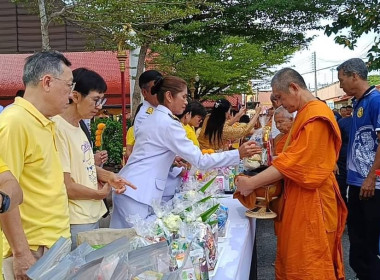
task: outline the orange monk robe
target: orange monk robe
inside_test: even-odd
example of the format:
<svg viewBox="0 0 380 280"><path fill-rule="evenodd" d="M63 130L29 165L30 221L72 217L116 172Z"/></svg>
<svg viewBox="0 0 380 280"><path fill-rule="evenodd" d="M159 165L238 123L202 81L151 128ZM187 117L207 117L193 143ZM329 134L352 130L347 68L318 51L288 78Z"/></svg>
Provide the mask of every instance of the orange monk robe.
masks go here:
<svg viewBox="0 0 380 280"><path fill-rule="evenodd" d="M273 161L273 165L284 175L284 204L278 228L277 253L276 260L276 279L309 280L344 279L343 258L341 240L347 215L347 210L341 196L333 171L339 152L341 144L339 129L332 112L322 101L313 101L306 104L298 113L292 128L290 145Z"/></svg>
<svg viewBox="0 0 380 280"><path fill-rule="evenodd" d="M282 152L288 137L289 133L284 134L282 133L278 135L277 135L275 139L274 140L275 155L277 155L281 153Z"/></svg>

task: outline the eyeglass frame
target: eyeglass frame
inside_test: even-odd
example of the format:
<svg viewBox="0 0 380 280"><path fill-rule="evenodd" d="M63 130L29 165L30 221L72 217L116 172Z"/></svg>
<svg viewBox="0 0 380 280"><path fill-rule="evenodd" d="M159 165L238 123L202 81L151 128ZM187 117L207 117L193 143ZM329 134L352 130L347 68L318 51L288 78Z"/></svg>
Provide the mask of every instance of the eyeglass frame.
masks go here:
<svg viewBox="0 0 380 280"><path fill-rule="evenodd" d="M104 106L107 101L107 98L103 98L105 97L101 98L100 98L97 100L95 101L94 99L95 103L95 107Z"/></svg>
<svg viewBox="0 0 380 280"><path fill-rule="evenodd" d="M73 92L75 88L76 82L71 82L71 84L68 83L68 81L54 76L51 76L51 77L56 79L62 81L66 82L66 85L70 87L70 93L72 93ZM42 78L39 80L41 81L44 79Z"/></svg>

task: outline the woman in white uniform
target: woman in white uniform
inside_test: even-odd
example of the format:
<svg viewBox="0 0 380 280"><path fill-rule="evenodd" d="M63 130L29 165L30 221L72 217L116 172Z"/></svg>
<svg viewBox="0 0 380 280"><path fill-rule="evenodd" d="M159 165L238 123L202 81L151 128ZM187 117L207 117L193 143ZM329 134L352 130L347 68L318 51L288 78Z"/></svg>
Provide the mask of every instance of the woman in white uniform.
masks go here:
<svg viewBox="0 0 380 280"><path fill-rule="evenodd" d="M185 110L187 103L187 85L185 81L177 77L170 76L157 80L152 89L152 94L157 94L157 98L160 104L141 126L136 135L136 143L126 166L118 173L136 186L137 190L126 190L123 195L113 195L113 209L110 228L125 228L134 226L126 221L129 216L139 214L144 220L154 213L151 207L153 200L161 200L170 168L177 155L197 167L203 170L212 168L239 164L240 159L257 153L260 148L255 146L254 142L246 142L239 149L220 153L202 155L201 150L186 137L186 133L178 118L173 115L180 114Z"/></svg>

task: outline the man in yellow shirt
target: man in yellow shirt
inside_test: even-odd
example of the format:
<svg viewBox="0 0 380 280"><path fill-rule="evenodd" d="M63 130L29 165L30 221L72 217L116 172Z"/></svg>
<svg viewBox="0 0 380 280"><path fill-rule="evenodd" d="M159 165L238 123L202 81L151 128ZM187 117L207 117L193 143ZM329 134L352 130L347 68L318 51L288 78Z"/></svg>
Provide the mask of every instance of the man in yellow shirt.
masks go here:
<svg viewBox="0 0 380 280"><path fill-rule="evenodd" d="M13 105L5 110L0 114L0 137L1 155L12 173L18 181L23 192L24 201L21 205L0 216L1 225L9 243L4 242L3 252L5 257L3 267L5 279L26 279L26 270L61 237L70 238L68 201L59 154L57 148L54 123L49 119L55 115L62 113L67 105L74 86L72 72L69 67L71 64L61 53L53 51L35 53L26 59L23 75L23 81L26 88L24 98L17 97Z"/></svg>
<svg viewBox="0 0 380 280"><path fill-rule="evenodd" d="M0 159L0 213L4 213L18 205L22 202L22 192L19 185L17 181L11 173L1 158ZM2 250L2 245L3 241L2 239L2 235L0 235L0 253ZM2 269L2 257L0 257L0 272ZM0 280L2 279L2 273L0 273Z"/></svg>

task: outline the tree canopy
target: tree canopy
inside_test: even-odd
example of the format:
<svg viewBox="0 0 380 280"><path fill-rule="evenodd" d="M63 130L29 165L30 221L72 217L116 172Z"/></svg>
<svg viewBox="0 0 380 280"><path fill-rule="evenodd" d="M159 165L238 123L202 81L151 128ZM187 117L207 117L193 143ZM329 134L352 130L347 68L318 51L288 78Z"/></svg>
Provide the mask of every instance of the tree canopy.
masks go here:
<svg viewBox="0 0 380 280"><path fill-rule="evenodd" d="M375 34L379 34L380 30L379 0L366 1L364 0L359 1L351 0L347 0L341 7L334 22L325 27L325 31L328 36L336 35L335 38L335 42L351 49L355 48L358 41L363 34L367 34L370 32L374 32ZM379 69L380 67L380 39L378 35L374 38L372 46L369 50L367 55L368 59L368 65L370 70Z"/></svg>
<svg viewBox="0 0 380 280"><path fill-rule="evenodd" d="M307 0L303 1L295 0L241 0L237 1L225 0L166 0L162 1L142 0L65 0L60 2L58 15L60 19L81 27L88 38L89 48L100 42L107 49L131 49L138 45L141 49L137 76L143 71L146 51L150 48L160 53L155 62L164 72L180 76L190 82L197 73L201 78L200 95L217 92L246 91L248 79L258 79L269 73L271 67L285 62L290 54L307 45L311 39L305 36L307 30L321 28L319 18L328 18L338 13L339 7L343 0ZM49 14L54 13L53 5L46 5ZM132 27L135 33L130 32ZM139 89L135 87L136 94Z"/></svg>

